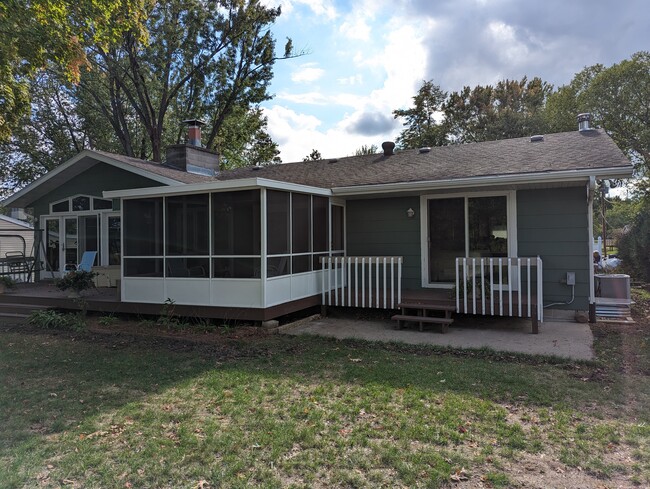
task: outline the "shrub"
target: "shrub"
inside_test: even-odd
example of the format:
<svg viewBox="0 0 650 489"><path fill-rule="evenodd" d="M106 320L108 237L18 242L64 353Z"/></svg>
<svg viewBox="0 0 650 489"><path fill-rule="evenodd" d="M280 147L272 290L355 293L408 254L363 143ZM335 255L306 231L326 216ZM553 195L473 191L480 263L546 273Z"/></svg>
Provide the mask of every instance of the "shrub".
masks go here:
<svg viewBox="0 0 650 489"><path fill-rule="evenodd" d="M98 273L79 270L68 272L63 278L56 280L55 285L61 290L72 290L78 293L95 287L93 279Z"/></svg>
<svg viewBox="0 0 650 489"><path fill-rule="evenodd" d="M650 202L646 202L641 210L634 220L629 231L622 236L619 241L619 255L623 262L626 271L632 275L635 279L650 282Z"/></svg>
<svg viewBox="0 0 650 489"><path fill-rule="evenodd" d="M80 331L84 330L86 326L85 321L85 316L81 313L72 313L66 314L53 310L36 310L31 313L28 319L28 322L35 327L43 329L66 330Z"/></svg>
<svg viewBox="0 0 650 489"><path fill-rule="evenodd" d="M11 289L15 287L16 286L16 282L10 277L5 275L1 276L0 277L0 285L4 286L7 289Z"/></svg>

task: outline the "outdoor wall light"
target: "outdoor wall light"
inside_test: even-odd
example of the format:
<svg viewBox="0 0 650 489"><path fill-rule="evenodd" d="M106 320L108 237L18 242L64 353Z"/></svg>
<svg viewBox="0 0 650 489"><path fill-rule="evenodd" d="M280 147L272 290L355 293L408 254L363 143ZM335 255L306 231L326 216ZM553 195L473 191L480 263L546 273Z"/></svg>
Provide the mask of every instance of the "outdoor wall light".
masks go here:
<svg viewBox="0 0 650 489"><path fill-rule="evenodd" d="M413 218L415 215L415 211L411 208L409 208L406 212L408 218Z"/></svg>

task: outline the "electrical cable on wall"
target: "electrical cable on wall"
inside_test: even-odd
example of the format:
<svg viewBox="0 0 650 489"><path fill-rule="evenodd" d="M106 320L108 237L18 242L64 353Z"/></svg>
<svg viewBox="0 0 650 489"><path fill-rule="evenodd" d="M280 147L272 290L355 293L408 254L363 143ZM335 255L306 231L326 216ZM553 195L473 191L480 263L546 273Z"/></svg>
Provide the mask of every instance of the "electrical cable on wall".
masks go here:
<svg viewBox="0 0 650 489"><path fill-rule="evenodd" d="M568 302L558 302L552 303L544 306L542 307L547 308L556 305L569 305L573 303L575 298L575 285L571 285L572 289L572 293L571 300Z"/></svg>

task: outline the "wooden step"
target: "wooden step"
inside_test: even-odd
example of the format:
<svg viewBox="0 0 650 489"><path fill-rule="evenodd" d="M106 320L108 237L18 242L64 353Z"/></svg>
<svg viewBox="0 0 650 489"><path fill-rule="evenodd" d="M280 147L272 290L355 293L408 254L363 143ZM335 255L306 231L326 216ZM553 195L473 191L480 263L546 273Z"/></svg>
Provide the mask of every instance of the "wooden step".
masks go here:
<svg viewBox="0 0 650 489"><path fill-rule="evenodd" d="M0 303L0 321L21 323L26 322L32 312L36 310L44 310L49 308L36 305L26 304Z"/></svg>
<svg viewBox="0 0 650 489"><path fill-rule="evenodd" d="M419 323L419 328L421 332L423 329L423 323L441 324L442 328L442 334L448 332L448 328L450 324L452 324L454 320L451 318L447 318L424 316L416 316L403 314L394 315L391 319L398 321L396 328L401 330L402 322L412 322Z"/></svg>
<svg viewBox="0 0 650 489"><path fill-rule="evenodd" d="M407 309L433 310L442 311L456 312L456 305L433 304L427 303L407 302L403 302L398 304L398 308Z"/></svg>

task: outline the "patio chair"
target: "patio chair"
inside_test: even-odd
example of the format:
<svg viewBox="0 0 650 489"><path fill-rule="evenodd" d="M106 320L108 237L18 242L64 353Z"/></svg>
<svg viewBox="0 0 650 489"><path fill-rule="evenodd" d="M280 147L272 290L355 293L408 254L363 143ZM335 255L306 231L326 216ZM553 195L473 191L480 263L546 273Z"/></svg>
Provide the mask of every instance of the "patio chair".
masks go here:
<svg viewBox="0 0 650 489"><path fill-rule="evenodd" d="M76 269L79 270L89 272L91 271L98 251L87 251L83 253L81 262L77 265Z"/></svg>

